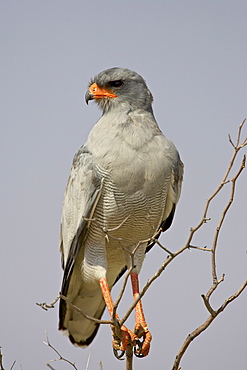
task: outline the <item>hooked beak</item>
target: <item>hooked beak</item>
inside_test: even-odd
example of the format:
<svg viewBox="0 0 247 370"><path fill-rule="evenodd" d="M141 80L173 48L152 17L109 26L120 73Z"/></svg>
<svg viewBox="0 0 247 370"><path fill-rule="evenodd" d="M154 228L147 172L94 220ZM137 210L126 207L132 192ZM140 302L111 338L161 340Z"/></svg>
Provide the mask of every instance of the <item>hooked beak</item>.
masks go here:
<svg viewBox="0 0 247 370"><path fill-rule="evenodd" d="M108 89L106 89L102 87L100 87L95 83L93 83L89 88L85 95L85 100L88 105L89 100L107 98L113 98L118 96L114 94Z"/></svg>
<svg viewBox="0 0 247 370"><path fill-rule="evenodd" d="M93 94L88 90L85 95L85 101L87 105L89 101L89 100L93 100L94 98Z"/></svg>

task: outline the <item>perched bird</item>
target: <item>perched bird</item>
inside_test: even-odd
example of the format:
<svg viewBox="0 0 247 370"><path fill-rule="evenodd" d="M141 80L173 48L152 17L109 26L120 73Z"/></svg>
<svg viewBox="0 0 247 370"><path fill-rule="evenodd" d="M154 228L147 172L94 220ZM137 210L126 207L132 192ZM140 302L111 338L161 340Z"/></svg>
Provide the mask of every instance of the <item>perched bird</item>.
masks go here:
<svg viewBox="0 0 247 370"><path fill-rule="evenodd" d="M172 222L176 205L179 199L183 174L183 166L177 150L172 142L162 134L153 115L152 104L153 98L143 78L135 72L125 68L110 68L98 74L90 83L85 97L86 101L94 100L104 113L91 131L85 144L79 149L74 158L64 197L61 224L61 242L60 247L64 272L61 292L74 305L78 307L89 316L100 319L106 306L112 315L113 305L110 290L126 269L133 267L130 274L134 298L139 294L138 276L146 253L153 245L152 237L169 228ZM65 301L60 299L59 329L65 331L74 345L87 346L92 342L100 325L85 318ZM136 306L136 325L133 332L122 325L123 340L120 349L125 352L128 342L142 336L143 340L135 354L145 357L149 352L151 337L144 315L141 300Z"/></svg>

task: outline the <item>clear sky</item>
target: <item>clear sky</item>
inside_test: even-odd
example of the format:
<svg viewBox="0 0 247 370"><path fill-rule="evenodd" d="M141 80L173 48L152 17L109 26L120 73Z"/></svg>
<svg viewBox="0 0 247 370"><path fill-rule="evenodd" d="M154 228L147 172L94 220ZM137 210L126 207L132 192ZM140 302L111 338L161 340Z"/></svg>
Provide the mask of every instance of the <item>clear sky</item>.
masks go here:
<svg viewBox="0 0 247 370"><path fill-rule="evenodd" d="M1 152L1 197L0 308L0 341L7 370L16 359L15 369L31 370L45 369L48 361L57 355L43 344L46 330L52 343L63 356L75 362L80 369L85 369L90 348L92 352L89 370L98 369L101 360L105 369L123 369L125 364L112 356L110 328L102 327L91 347L84 350L75 348L57 331L58 307L45 313L34 302L52 301L59 291L62 277L58 247L60 218L63 195L74 152L85 142L90 130L101 114L95 104L85 105L84 97L90 77L107 68L118 66L133 69L143 76L154 96L154 113L161 129L176 144L185 165L185 174L182 194L173 226L160 240L173 251L185 244L191 227L199 223L206 198L211 194L222 178L233 150L228 142L228 132L235 139L238 126L247 115L247 30L246 26L247 2L223 0L209 1L166 1L128 0L122 1L0 0L0 52ZM150 354L146 359L134 359L135 370L171 369L176 354L186 336L208 317L200 295L211 286L210 257L206 252L191 250L178 257L152 286L142 301L153 338ZM241 369L246 363L247 322L246 315L247 294L245 292L215 320L210 328L192 343L182 362L182 369L196 370ZM213 308L218 308L222 302L237 290L246 278L246 216L247 204L246 193L247 175L246 170L239 180L235 201L220 236L217 257L218 274L226 273L226 277L212 298ZM194 242L199 246L211 245L213 232L229 193L228 186L208 213L212 219L195 238ZM167 256L156 246L146 258L140 278L142 286ZM124 313L132 299L129 287L120 309L120 315ZM70 369L69 365L59 362L52 365L57 369ZM119 283L114 290L115 296L120 288ZM128 326L132 327L134 321L131 317ZM103 318L109 318L106 311Z"/></svg>

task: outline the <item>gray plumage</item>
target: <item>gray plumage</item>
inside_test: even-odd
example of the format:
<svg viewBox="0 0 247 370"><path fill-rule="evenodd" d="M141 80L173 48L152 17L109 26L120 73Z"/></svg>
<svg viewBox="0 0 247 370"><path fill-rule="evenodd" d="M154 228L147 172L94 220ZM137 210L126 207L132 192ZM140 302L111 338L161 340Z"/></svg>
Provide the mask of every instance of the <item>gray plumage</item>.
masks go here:
<svg viewBox="0 0 247 370"><path fill-rule="evenodd" d="M75 155L64 197L61 226L61 249L64 274L61 292L69 298L72 303L89 315L98 318L102 316L105 306L98 280L106 276L111 289L121 273L131 264L129 255L123 249L132 251L139 241L149 239L161 228L163 232L171 225L176 205L179 199L183 173L183 166L174 144L162 134L155 120L151 106L153 98L143 78L136 73L127 69L112 68L102 72L91 81L89 86L95 83L100 87L109 89L116 97L106 97L95 100L103 111L103 115L92 129L86 142ZM65 330L73 344L85 346L91 343L98 330L98 325L82 317L79 313L67 306L66 301L60 301L59 330ZM134 257L135 271L139 274L145 254L153 245L146 243L139 247ZM90 90L86 94L86 102L94 98ZM107 238L105 230L110 230Z"/></svg>

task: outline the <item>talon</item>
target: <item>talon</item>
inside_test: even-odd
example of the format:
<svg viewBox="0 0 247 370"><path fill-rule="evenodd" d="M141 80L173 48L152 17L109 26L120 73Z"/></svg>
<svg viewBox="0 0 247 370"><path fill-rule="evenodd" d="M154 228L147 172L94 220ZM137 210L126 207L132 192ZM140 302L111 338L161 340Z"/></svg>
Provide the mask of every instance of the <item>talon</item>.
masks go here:
<svg viewBox="0 0 247 370"><path fill-rule="evenodd" d="M144 343L139 340L137 340L136 343L138 347L137 349L135 345L134 349L134 353L136 357L140 358L144 357L144 354L142 354L142 344Z"/></svg>
<svg viewBox="0 0 247 370"><path fill-rule="evenodd" d="M118 349L113 348L113 352L115 357L119 360L125 360L121 357L123 357L125 353L125 351L121 350L116 350ZM120 351L120 354L118 354L118 351Z"/></svg>
<svg viewBox="0 0 247 370"><path fill-rule="evenodd" d="M138 348L135 347L134 349L134 353L136 357L144 357L148 355L150 348L150 343L152 339L152 336L148 329L148 326L145 324L147 323L137 323L134 330L135 335L139 338L143 338L141 342L141 340L137 340L136 343L138 346Z"/></svg>
<svg viewBox="0 0 247 370"><path fill-rule="evenodd" d="M130 344L135 347L136 343L137 337L127 328L123 325L120 330L120 332L116 333L115 331L116 327L112 326L113 334L113 339L112 344L114 356L118 359L122 360L127 348Z"/></svg>

